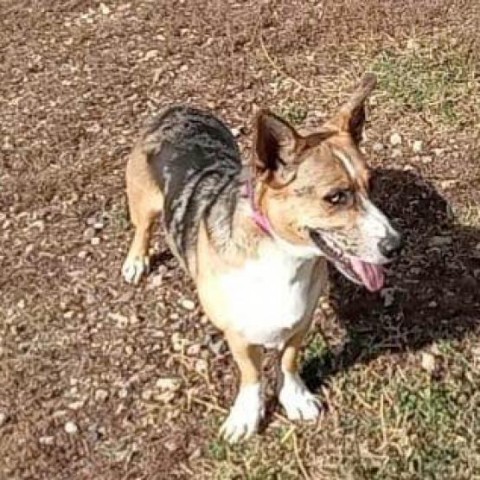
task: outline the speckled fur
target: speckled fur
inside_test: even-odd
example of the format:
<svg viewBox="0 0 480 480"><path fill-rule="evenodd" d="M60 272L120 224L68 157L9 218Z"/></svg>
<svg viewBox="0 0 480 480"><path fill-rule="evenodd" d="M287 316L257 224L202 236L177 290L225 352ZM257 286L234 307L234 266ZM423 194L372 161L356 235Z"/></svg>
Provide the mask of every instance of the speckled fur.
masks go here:
<svg viewBox="0 0 480 480"><path fill-rule="evenodd" d="M233 136L227 126L214 116L195 108L183 106L174 106L165 110L151 120L144 131L142 143L150 168L164 195L164 224L166 231L178 254L189 271L195 268L196 258L196 250L199 228L203 221L211 243L221 250L232 236L232 224L239 197L242 168L239 149Z"/></svg>

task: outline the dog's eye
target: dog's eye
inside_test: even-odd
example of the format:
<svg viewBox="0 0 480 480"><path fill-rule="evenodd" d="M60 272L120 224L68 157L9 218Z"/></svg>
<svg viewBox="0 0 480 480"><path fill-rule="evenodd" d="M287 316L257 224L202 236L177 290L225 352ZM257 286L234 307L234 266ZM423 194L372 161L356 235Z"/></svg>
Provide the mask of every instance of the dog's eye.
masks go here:
<svg viewBox="0 0 480 480"><path fill-rule="evenodd" d="M325 198L325 200L329 203L333 205L343 205L347 204L350 200L352 196L352 192L349 190L338 190L328 194Z"/></svg>

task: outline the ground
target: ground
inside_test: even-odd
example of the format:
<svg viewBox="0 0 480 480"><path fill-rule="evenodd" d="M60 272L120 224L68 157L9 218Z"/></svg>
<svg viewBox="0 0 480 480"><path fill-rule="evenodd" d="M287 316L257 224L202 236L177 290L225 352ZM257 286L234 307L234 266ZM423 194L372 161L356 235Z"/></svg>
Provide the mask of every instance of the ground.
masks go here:
<svg viewBox="0 0 480 480"><path fill-rule="evenodd" d="M480 130L480 5L476 0L373 1L180 1L1 0L0 9L0 479L149 479L178 478L213 479L480 479L480 188L479 134ZM217 430L235 394L237 373L221 337L202 315L191 283L180 271L158 232L154 249L158 256L151 275L136 288L123 283L119 271L131 237L124 192L124 171L127 154L145 117L165 105L178 100L212 109L234 129L248 160L252 135L251 120L257 106L268 106L297 123L332 112L366 70L378 73L379 85L369 104L364 149L376 173L375 197L406 235L407 244L402 258L390 268L387 288L379 295L370 294L334 276L331 298L323 300L304 351L303 375L325 406L317 425L290 423L272 400L262 432L245 444L231 447L217 437ZM265 366L269 398L273 399L274 379L271 357Z"/></svg>

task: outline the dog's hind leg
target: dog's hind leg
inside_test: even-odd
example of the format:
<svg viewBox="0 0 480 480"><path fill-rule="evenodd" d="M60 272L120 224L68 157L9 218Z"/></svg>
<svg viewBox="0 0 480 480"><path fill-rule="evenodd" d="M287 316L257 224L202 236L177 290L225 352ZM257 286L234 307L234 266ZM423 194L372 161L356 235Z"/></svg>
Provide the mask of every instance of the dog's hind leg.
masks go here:
<svg viewBox="0 0 480 480"><path fill-rule="evenodd" d="M154 221L162 211L163 203L163 196L158 185L153 178L146 160L146 156L140 151L135 148L130 157L127 166L126 177L128 202L130 217L135 229L134 237L127 256L122 268L122 273L125 280L130 283L138 283L143 274L147 273L149 268L149 258L148 253L151 231Z"/></svg>

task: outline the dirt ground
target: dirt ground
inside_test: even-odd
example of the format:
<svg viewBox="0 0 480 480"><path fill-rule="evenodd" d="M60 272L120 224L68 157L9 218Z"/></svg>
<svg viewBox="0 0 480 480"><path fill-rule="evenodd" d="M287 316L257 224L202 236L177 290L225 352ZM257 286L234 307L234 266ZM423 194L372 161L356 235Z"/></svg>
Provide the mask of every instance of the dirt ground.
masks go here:
<svg viewBox="0 0 480 480"><path fill-rule="evenodd" d="M358 1L118 0L0 0L0 479L6 479L343 479L480 479L480 59L480 5L476 0ZM325 406L318 425L291 424L272 400L263 432L247 443L231 447L217 437L217 430L235 394L237 373L222 339L203 317L190 281L181 273L158 232L154 249L158 259L150 276L136 288L123 283L119 271L132 234L126 211L124 176L125 158L145 117L168 103L187 102L215 110L235 131L248 159L253 111L260 105L270 107L296 123L332 112L365 70L377 72L380 84L371 100L364 149L376 172L376 201L406 234L407 246L402 259L390 268L387 288L375 296L334 276L332 297L317 310L316 323L305 348L303 375ZM266 365L269 398L273 398L272 358Z"/></svg>

